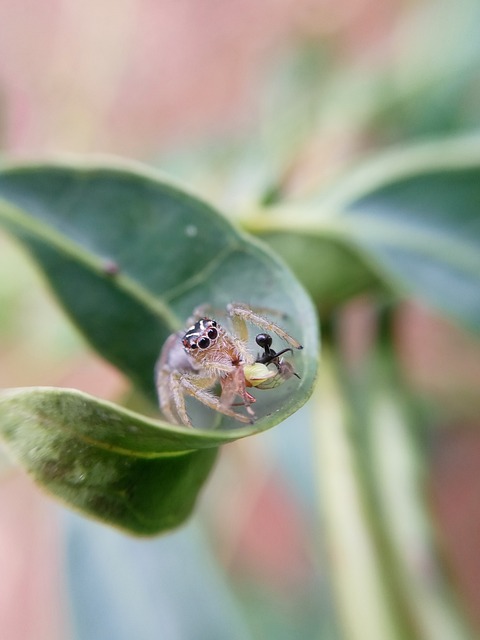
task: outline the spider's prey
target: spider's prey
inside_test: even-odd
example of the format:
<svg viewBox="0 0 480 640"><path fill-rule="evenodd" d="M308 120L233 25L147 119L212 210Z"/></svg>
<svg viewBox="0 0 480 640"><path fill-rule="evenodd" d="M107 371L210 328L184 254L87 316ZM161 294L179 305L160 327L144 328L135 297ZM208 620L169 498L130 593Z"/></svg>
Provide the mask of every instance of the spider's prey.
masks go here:
<svg viewBox="0 0 480 640"><path fill-rule="evenodd" d="M282 356L293 349L302 349L302 345L277 325L245 305L237 303L227 306L227 313L232 325L232 331L228 331L215 320L204 316L205 307L200 307L189 321L187 329L173 334L165 342L156 366L156 381L161 411L171 423L192 426L185 405L185 396L190 395L212 409L244 423L254 423L255 414L251 406L256 399L246 388L273 389L296 374L292 365ZM272 347L272 337L267 333L257 334L256 343L263 348L263 354L255 355L249 347L247 321L265 331L274 333L291 346L277 353ZM247 415L237 412L233 408L239 397ZM221 388L220 398L211 391L218 381Z"/></svg>

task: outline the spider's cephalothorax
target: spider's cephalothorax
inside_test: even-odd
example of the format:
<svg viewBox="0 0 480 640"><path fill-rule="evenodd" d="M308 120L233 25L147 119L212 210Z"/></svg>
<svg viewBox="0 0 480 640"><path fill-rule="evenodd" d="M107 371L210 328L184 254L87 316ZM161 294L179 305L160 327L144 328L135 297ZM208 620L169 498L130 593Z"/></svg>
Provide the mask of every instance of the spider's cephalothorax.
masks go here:
<svg viewBox="0 0 480 640"><path fill-rule="evenodd" d="M200 365L204 363L207 365L212 362L228 364L233 361L234 362L242 356L235 347L236 346L229 335L222 326L212 319L204 317L200 319L193 325L187 329L182 339L182 344L186 352L194 361Z"/></svg>
<svg viewBox="0 0 480 640"><path fill-rule="evenodd" d="M232 304L227 307L227 314L231 321L233 331L229 332L215 320L204 316L205 306L197 309L186 330L171 335L165 343L156 366L156 380L161 410L167 419L174 423L192 426L185 405L185 395L191 395L210 408L244 423L253 423L255 414L251 406L255 401L255 397L248 392L246 388L272 389L296 374L292 365L281 356L292 351L290 347L279 352L271 349L272 339L269 334L259 334L256 339L258 345L264 349L263 354L256 356L249 347L247 321L275 334L297 349L303 348L298 342L276 324L242 304ZM236 412L232 409L238 396L248 415ZM210 391L218 381L221 388L220 398Z"/></svg>
<svg viewBox="0 0 480 640"><path fill-rule="evenodd" d="M192 353L197 350L200 352L210 348L212 344L218 340L219 332L217 321L206 318L202 318L187 330L182 340L182 344L187 351Z"/></svg>

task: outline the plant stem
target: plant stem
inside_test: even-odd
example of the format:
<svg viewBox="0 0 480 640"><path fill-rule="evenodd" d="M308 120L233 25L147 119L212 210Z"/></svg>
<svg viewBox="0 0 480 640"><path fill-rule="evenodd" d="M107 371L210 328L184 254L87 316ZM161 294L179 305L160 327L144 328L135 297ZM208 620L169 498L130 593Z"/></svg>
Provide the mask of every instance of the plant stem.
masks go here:
<svg viewBox="0 0 480 640"><path fill-rule="evenodd" d="M346 640L399 640L404 637L399 628L399 622L392 606L392 600L383 579L382 558L374 539L372 522L365 504L359 468L348 427L344 401L335 375L330 354L325 350L315 397L316 435L316 447L322 511L324 517L325 535L333 585L340 621Z"/></svg>
<svg viewBox="0 0 480 640"><path fill-rule="evenodd" d="M399 594L402 600L416 637L425 640L466 640L473 637L456 606L451 587L447 582L436 550L424 492L425 482L425 464L421 459L402 399L397 389L378 387L371 400L369 427L369 464L379 517L389 549L390 570L395 578Z"/></svg>

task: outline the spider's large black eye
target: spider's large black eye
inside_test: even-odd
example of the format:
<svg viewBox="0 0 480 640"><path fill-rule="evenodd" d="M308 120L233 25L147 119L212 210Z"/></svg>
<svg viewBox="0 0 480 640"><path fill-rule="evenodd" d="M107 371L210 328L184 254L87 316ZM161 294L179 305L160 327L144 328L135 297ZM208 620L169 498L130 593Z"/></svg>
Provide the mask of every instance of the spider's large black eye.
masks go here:
<svg viewBox="0 0 480 640"><path fill-rule="evenodd" d="M193 350L198 348L196 343L192 339L188 337L183 337L185 338L181 341L185 349L189 350Z"/></svg>
<svg viewBox="0 0 480 640"><path fill-rule="evenodd" d="M210 345L210 340L206 337L204 337L200 339L197 344L201 349L205 349L209 347Z"/></svg>
<svg viewBox="0 0 480 640"><path fill-rule="evenodd" d="M208 337L212 340L216 339L218 334L217 330L214 328L210 328L208 332Z"/></svg>

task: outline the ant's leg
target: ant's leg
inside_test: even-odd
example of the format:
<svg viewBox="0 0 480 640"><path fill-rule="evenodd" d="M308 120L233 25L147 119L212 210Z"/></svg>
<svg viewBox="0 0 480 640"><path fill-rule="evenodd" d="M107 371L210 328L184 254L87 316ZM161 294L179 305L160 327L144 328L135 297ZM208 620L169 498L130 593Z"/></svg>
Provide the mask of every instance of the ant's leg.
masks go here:
<svg viewBox="0 0 480 640"><path fill-rule="evenodd" d="M293 354L293 350L290 348L285 348L279 352L273 351L275 350L265 348L264 353L259 356L256 361L258 363L265 364L267 365L271 363L275 364L278 369L278 362L280 357L286 353L289 352Z"/></svg>
<svg viewBox="0 0 480 640"><path fill-rule="evenodd" d="M239 303L233 303L227 306L228 315L231 317L236 331L239 326L242 332L244 326L246 330L246 321L250 322L255 325L269 332L273 332L293 347L297 349L303 349L302 345L279 326L261 315L255 312L246 305ZM242 335L240 331L238 335Z"/></svg>

